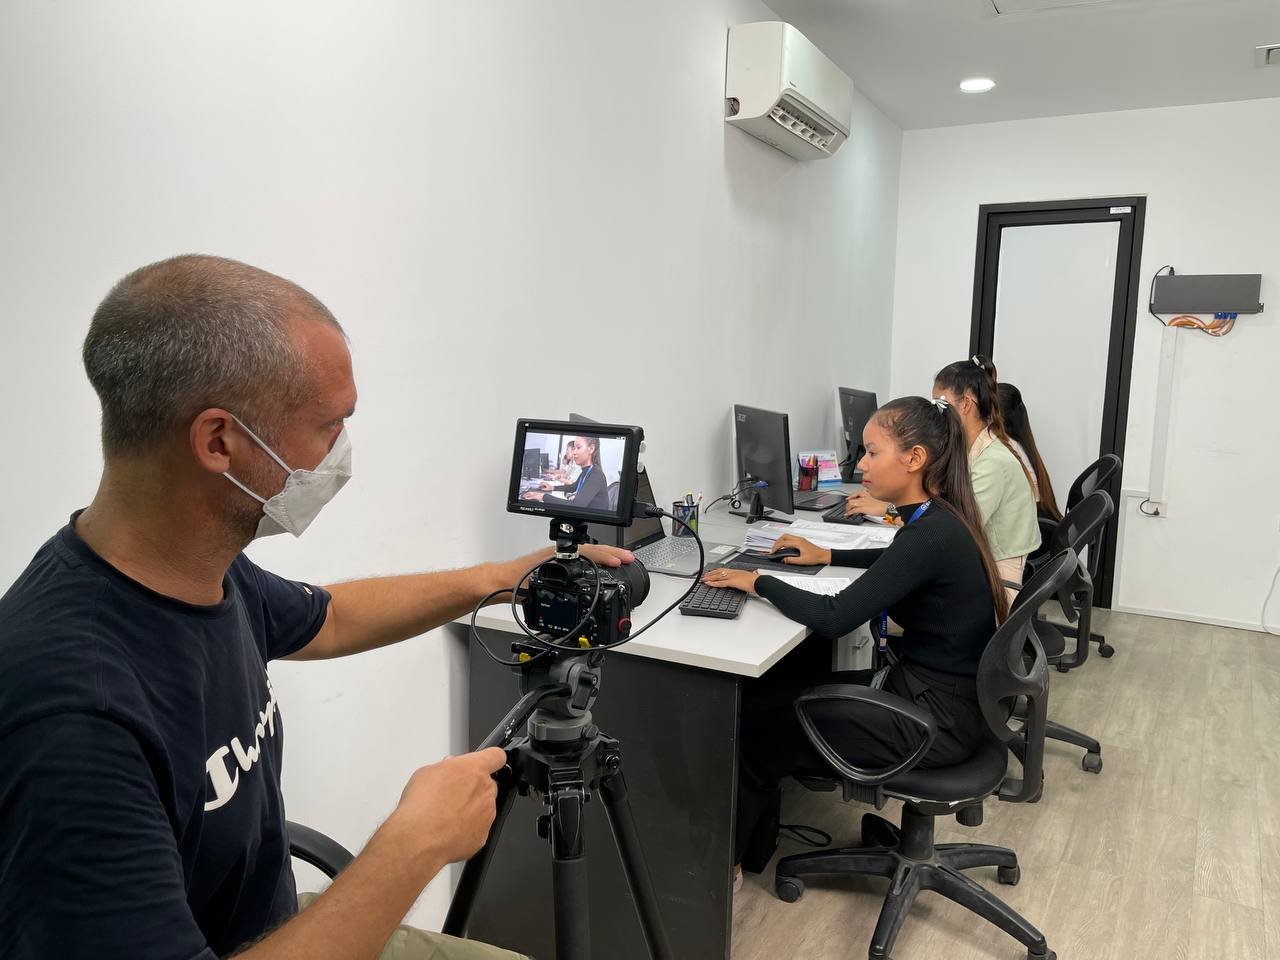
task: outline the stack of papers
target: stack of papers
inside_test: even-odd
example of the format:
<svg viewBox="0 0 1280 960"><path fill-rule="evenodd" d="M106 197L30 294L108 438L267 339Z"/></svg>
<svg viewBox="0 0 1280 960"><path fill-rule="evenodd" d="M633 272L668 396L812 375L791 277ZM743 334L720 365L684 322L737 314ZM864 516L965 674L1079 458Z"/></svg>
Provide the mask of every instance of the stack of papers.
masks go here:
<svg viewBox="0 0 1280 960"><path fill-rule="evenodd" d="M777 539L790 531L790 525L770 522L761 522L748 526L744 542L744 549L771 550Z"/></svg>

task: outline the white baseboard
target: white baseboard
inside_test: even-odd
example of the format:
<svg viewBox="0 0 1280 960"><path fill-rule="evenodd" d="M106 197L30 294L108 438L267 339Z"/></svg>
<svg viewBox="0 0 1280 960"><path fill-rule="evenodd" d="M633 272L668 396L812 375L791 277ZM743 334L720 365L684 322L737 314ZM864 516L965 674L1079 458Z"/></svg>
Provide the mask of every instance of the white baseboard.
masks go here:
<svg viewBox="0 0 1280 960"><path fill-rule="evenodd" d="M1201 615L1175 611L1156 610L1118 605L1114 605L1111 609L1117 612L1174 620L1178 620L1248 630L1254 632L1264 632L1261 622L1247 622L1227 619L1207 617Z"/></svg>

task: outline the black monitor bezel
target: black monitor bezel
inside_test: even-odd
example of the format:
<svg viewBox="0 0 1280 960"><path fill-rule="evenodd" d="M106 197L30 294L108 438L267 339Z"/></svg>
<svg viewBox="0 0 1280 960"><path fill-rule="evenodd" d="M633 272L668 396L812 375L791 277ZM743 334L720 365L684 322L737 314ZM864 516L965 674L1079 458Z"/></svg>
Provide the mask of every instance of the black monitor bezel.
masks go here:
<svg viewBox="0 0 1280 960"><path fill-rule="evenodd" d="M515 448L508 488L507 512L533 516L552 517L618 527L630 525L635 493L639 448L644 436L639 426L566 421L522 419L516 422ZM605 512L558 504L549 507L540 502L520 500L520 484L523 452L529 432L617 439L624 438L624 451L619 477L618 501L614 511Z"/></svg>
<svg viewBox="0 0 1280 960"><path fill-rule="evenodd" d="M845 460L851 459L857 449L863 448L861 432L857 437L850 438L845 429L844 397L848 395L863 399L870 400L872 409L868 418L868 422L879 407L876 392L849 387L837 386L837 398L840 420L840 432L845 442Z"/></svg>
<svg viewBox="0 0 1280 960"><path fill-rule="evenodd" d="M740 480L745 480L747 476L744 467L742 454L738 436L739 411L746 411L781 418L783 446L783 460L786 477L784 491L785 503L779 503L771 496L775 489L773 484L759 491L761 502L764 506L788 515L795 514L792 461L789 434L789 414L749 405L734 403L733 408L733 419L735 466Z"/></svg>

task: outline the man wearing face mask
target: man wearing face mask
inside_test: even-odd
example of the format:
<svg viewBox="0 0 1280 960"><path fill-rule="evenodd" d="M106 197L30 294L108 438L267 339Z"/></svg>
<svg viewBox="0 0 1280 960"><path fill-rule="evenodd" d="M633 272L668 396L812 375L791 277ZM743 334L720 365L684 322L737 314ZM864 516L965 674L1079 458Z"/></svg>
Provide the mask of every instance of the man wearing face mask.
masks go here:
<svg viewBox="0 0 1280 960"><path fill-rule="evenodd" d="M83 350L84 365L101 402L104 469L96 496L45 544L0 602L0 958L7 960L209 960L234 954L247 960L305 960L515 958L510 952L396 926L434 875L480 849L496 812L493 774L505 761L500 749L451 758L415 771L391 815L329 889L299 913L280 789L283 720L265 668L271 659L322 659L349 655L415 637L458 617L488 593L514 583L542 554L454 571L356 581L324 588L289 581L257 567L241 552L255 537L286 532L299 536L351 475L351 447L345 427L357 400L345 338L333 315L309 293L279 277L234 261L187 255L144 267L121 280L96 310ZM583 550L611 567L632 558L625 551Z"/></svg>

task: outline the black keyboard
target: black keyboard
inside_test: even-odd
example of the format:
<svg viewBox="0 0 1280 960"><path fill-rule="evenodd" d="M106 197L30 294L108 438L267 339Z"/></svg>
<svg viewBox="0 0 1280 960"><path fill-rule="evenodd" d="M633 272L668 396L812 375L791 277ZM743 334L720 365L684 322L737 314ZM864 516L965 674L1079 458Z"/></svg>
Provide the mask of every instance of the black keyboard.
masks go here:
<svg viewBox="0 0 1280 960"><path fill-rule="evenodd" d="M738 616L747 600L747 594L734 589L712 587L699 582L692 594L679 605L680 614L727 619L733 619Z"/></svg>
<svg viewBox="0 0 1280 960"><path fill-rule="evenodd" d="M866 518L861 514L855 514L849 517L844 516L845 504L843 500L839 505L825 512L822 516L822 522L841 524L854 525L864 523Z"/></svg>
<svg viewBox="0 0 1280 960"><path fill-rule="evenodd" d="M836 506L843 508L846 498L844 494L838 493L819 493L795 498L793 502L794 507L798 510L815 511L823 511Z"/></svg>

